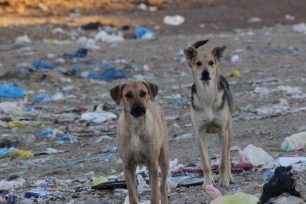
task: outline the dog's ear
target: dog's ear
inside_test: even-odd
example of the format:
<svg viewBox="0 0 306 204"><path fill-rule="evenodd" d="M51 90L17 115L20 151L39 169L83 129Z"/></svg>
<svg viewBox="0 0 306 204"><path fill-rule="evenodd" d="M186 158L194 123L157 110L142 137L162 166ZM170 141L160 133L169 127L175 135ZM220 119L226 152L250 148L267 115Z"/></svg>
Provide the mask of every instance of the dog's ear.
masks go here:
<svg viewBox="0 0 306 204"><path fill-rule="evenodd" d="M187 62L187 63L191 68L195 57L197 54L197 48L198 48L207 43L209 40L205 39L207 40L194 41L196 42L191 43L188 47L184 49L184 54L186 58Z"/></svg>
<svg viewBox="0 0 306 204"><path fill-rule="evenodd" d="M212 54L219 60L220 60L222 56L224 51L226 48L225 44L224 46L220 47L216 47L212 50Z"/></svg>
<svg viewBox="0 0 306 204"><path fill-rule="evenodd" d="M148 90L150 96L150 100L151 100L153 101L156 96L158 92L158 86L152 83L148 82L144 82L144 83Z"/></svg>
<svg viewBox="0 0 306 204"><path fill-rule="evenodd" d="M197 51L195 47L191 46L188 47L184 49L184 54L186 58L187 63L191 68L193 63L193 62L196 55L197 55Z"/></svg>
<svg viewBox="0 0 306 204"><path fill-rule="evenodd" d="M207 43L209 41L207 38L206 40L202 40L193 42L190 46L196 48L196 49Z"/></svg>
<svg viewBox="0 0 306 204"><path fill-rule="evenodd" d="M121 84L119 85L118 85L114 87L111 90L110 88L110 93L111 97L116 103L118 106L121 102L122 98L122 91L125 84Z"/></svg>

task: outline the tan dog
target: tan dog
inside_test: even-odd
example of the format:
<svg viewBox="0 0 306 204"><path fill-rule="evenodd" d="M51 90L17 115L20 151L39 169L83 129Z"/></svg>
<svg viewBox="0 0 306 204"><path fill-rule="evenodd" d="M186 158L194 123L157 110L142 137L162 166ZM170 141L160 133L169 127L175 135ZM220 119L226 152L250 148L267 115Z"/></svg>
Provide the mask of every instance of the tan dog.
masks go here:
<svg viewBox="0 0 306 204"><path fill-rule="evenodd" d="M195 42L188 46L184 51L187 61L188 66L192 69L192 72L194 83L192 87L191 99L192 105L191 112L191 116L195 134L196 135L204 172L204 180L205 184L213 184L213 179L209 159L207 144L207 133L217 133L219 137L221 153L220 176L220 184L227 187L232 179L231 170L230 152L229 152L232 135L232 109L233 103L228 83L224 77L220 75L219 66L219 62L226 47L216 47L210 52L200 52L196 49L208 42L208 40L204 40Z"/></svg>
<svg viewBox="0 0 306 204"><path fill-rule="evenodd" d="M118 121L117 139L118 145L119 155L123 162L124 175L128 187L130 204L138 203L137 189L135 173L137 164L144 164L148 166L151 189L151 203L155 204L159 203L159 192L158 188L159 174L159 166L161 170L161 186L160 184L161 202L164 204L168 203L168 195L167 178L169 165L168 146L168 136L167 127L162 108L154 101L154 99L158 91L158 87L151 83L142 81L128 80L126 83L116 86L109 91L112 98L118 105L121 103L123 107L122 113Z"/></svg>

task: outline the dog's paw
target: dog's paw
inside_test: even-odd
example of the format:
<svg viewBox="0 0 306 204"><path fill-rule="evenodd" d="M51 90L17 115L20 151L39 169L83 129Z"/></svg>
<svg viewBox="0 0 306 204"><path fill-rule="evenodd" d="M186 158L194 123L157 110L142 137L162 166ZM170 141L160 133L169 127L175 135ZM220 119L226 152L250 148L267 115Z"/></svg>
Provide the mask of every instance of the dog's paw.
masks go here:
<svg viewBox="0 0 306 204"><path fill-rule="evenodd" d="M221 176L219 181L220 185L220 186L224 187L228 187L231 181L230 177L228 176Z"/></svg>
<svg viewBox="0 0 306 204"><path fill-rule="evenodd" d="M203 187L206 185L215 185L215 183L212 177L211 175L211 177L205 176L204 177L204 182Z"/></svg>

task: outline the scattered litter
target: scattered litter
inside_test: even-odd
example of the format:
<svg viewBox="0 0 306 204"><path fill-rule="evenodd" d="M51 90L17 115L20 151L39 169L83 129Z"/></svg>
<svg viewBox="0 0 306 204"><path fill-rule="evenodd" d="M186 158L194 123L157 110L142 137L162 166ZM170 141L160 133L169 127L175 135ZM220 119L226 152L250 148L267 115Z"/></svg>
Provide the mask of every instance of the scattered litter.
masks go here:
<svg viewBox="0 0 306 204"><path fill-rule="evenodd" d="M263 186L263 192L261 196L260 201L261 203L265 203L269 201L269 199L276 197L284 193L289 193L289 194L297 197L301 197L300 193L296 191L295 186L295 182L293 178L292 179L293 174L291 173L292 167L290 166L288 167L277 167L275 170L274 176L270 179L270 181Z"/></svg>
<svg viewBox="0 0 306 204"><path fill-rule="evenodd" d="M23 97L25 96L25 92L24 88L20 87L19 87L14 83L9 83L7 84L0 84L0 99L1 97L6 98L11 98L15 99L18 98Z"/></svg>
<svg viewBox="0 0 306 204"><path fill-rule="evenodd" d="M240 203L249 204L257 204L259 201L259 199L255 196L248 194L246 194L242 192L239 192L232 195L226 195L219 197L216 199L210 202L210 204L236 204Z"/></svg>
<svg viewBox="0 0 306 204"><path fill-rule="evenodd" d="M275 204L303 204L305 203L303 199L298 197L293 196L289 196L285 195L284 196L280 196L275 199L271 199L271 202Z"/></svg>
<svg viewBox="0 0 306 204"><path fill-rule="evenodd" d="M108 142L113 140L113 138L107 135L103 135L99 137L95 142L96 143L104 142Z"/></svg>
<svg viewBox="0 0 306 204"><path fill-rule="evenodd" d="M1 148L0 151L0 158L3 158L4 157L9 153L15 149L14 147L3 147L5 148Z"/></svg>
<svg viewBox="0 0 306 204"><path fill-rule="evenodd" d="M16 104L18 103L12 102L1 102L0 105L0 111L7 114L11 114L16 116L20 115L21 111L21 107Z"/></svg>
<svg viewBox="0 0 306 204"><path fill-rule="evenodd" d="M239 70L238 69L234 69L236 70L233 70L229 72L225 75L226 77L239 78L241 77L241 74Z"/></svg>
<svg viewBox="0 0 306 204"><path fill-rule="evenodd" d="M43 197L49 194L48 193L48 192L45 191L40 189L33 189L24 193L24 198L33 198L31 197L35 198L38 198Z"/></svg>
<svg viewBox="0 0 306 204"><path fill-rule="evenodd" d="M137 39L146 40L156 39L156 33L149 29L145 27L140 25L136 25L135 28L135 35Z"/></svg>
<svg viewBox="0 0 306 204"><path fill-rule="evenodd" d="M180 136L178 136L174 139L178 141L181 140L188 140L193 138L193 134L191 133L187 133Z"/></svg>
<svg viewBox="0 0 306 204"><path fill-rule="evenodd" d="M249 19L248 22L249 23L258 23L262 21L262 19L258 17L253 17Z"/></svg>
<svg viewBox="0 0 306 204"><path fill-rule="evenodd" d="M96 178L95 176L92 180L92 183L91 184L93 188L98 185L101 184L102 184L108 181L108 178L104 177L105 176L101 176Z"/></svg>
<svg viewBox="0 0 306 204"><path fill-rule="evenodd" d="M55 66L50 64L46 61L41 59L37 60L36 60L32 62L32 64L33 68L34 68L38 70L42 70L46 69L51 70L55 68Z"/></svg>
<svg viewBox="0 0 306 204"><path fill-rule="evenodd" d="M88 49L95 50L101 49L100 48L100 46L95 43L97 42L93 39L85 37L80 37L77 41L77 43L84 47Z"/></svg>
<svg viewBox="0 0 306 204"><path fill-rule="evenodd" d="M184 17L179 15L174 15L176 16L165 16L163 22L168 25L177 26L178 26L184 23L185 22L185 18Z"/></svg>
<svg viewBox="0 0 306 204"><path fill-rule="evenodd" d="M294 16L287 14L286 13L285 18L286 20L290 20L291 21L295 20L295 16Z"/></svg>
<svg viewBox="0 0 306 204"><path fill-rule="evenodd" d="M22 159L27 159L33 157L33 153L31 151L25 150L13 149L13 150L6 154L5 157L17 158Z"/></svg>
<svg viewBox="0 0 306 204"><path fill-rule="evenodd" d="M8 127L11 128L23 128L27 125L22 121L11 121L8 123Z"/></svg>
<svg viewBox="0 0 306 204"><path fill-rule="evenodd" d="M15 41L16 46L17 45L21 45L31 43L31 42L30 38L26 35L22 35L24 36L18 36Z"/></svg>
<svg viewBox="0 0 306 204"><path fill-rule="evenodd" d="M123 37L118 35L111 34L111 35L106 33L106 32L102 30L101 32L100 30L100 32L96 34L95 39L96 42L100 42L113 43L120 42L124 41Z"/></svg>
<svg viewBox="0 0 306 204"><path fill-rule="evenodd" d="M241 161L244 162L249 161L252 165L256 166L263 165L269 163L273 161L273 157L271 156L262 149L262 148L254 146L255 145L249 144L241 153Z"/></svg>
<svg viewBox="0 0 306 204"><path fill-rule="evenodd" d="M23 180L25 179L19 178L15 180L0 180L0 191L10 190L15 189L21 188L25 183L27 181Z"/></svg>
<svg viewBox="0 0 306 204"><path fill-rule="evenodd" d="M99 72L94 71L90 71L87 76L90 79L96 79L106 81L119 79L123 79L128 77L129 76L125 72L121 70L117 70L113 68L109 68L111 69L106 69L105 71Z"/></svg>
<svg viewBox="0 0 306 204"><path fill-rule="evenodd" d="M206 185L205 184L204 189L213 199L219 198L218 197L222 196L222 195L219 189L216 188L212 185Z"/></svg>
<svg viewBox="0 0 306 204"><path fill-rule="evenodd" d="M306 157L294 156L292 157L280 157L277 159L279 164L282 166L286 167L291 166L297 163L304 163L301 165L305 165L306 167Z"/></svg>
<svg viewBox="0 0 306 204"><path fill-rule="evenodd" d="M51 100L51 97L46 93L40 93L33 99L36 101L47 101Z"/></svg>
<svg viewBox="0 0 306 204"><path fill-rule="evenodd" d="M281 144L281 150L284 151L288 151L301 150L305 148L306 146L306 132L299 132L301 133L294 134L290 136L285 138L285 139Z"/></svg>
<svg viewBox="0 0 306 204"><path fill-rule="evenodd" d="M224 54L224 59L235 64L241 61L240 57L237 55L232 55L226 54L225 56Z"/></svg>
<svg viewBox="0 0 306 204"><path fill-rule="evenodd" d="M52 130L54 129L48 128L45 129L38 133L36 135L37 138L50 137L56 137L56 135L54 131Z"/></svg>
<svg viewBox="0 0 306 204"><path fill-rule="evenodd" d="M82 58L86 57L88 53L88 50L84 48L82 48L78 49L74 54L67 54L67 53L63 55L63 58L67 59Z"/></svg>
<svg viewBox="0 0 306 204"><path fill-rule="evenodd" d="M306 24L304 23L299 23L301 24L297 24L293 25L292 29L295 31L300 32L304 34L306 34Z"/></svg>
<svg viewBox="0 0 306 204"><path fill-rule="evenodd" d="M110 112L86 112L88 113L83 113L81 116L81 120L90 121L96 123L102 123L106 121L113 120L117 118L117 115L114 114Z"/></svg>
<svg viewBox="0 0 306 204"><path fill-rule="evenodd" d="M60 143L64 143L67 142L73 143L77 141L78 139L78 137L70 134L63 134L65 135L60 135L57 137L57 141Z"/></svg>

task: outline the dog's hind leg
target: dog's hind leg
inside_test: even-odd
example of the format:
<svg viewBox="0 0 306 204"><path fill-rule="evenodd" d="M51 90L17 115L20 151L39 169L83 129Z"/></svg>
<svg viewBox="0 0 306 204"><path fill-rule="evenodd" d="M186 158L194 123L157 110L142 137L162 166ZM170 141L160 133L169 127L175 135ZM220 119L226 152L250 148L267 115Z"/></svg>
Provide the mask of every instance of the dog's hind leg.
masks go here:
<svg viewBox="0 0 306 204"><path fill-rule="evenodd" d="M221 186L228 186L230 182L230 177L229 173L230 169L229 150L229 134L228 129L223 129L218 132L219 139L220 143L221 155L221 160L219 173L220 175L220 182Z"/></svg>
<svg viewBox="0 0 306 204"><path fill-rule="evenodd" d="M136 171L136 164L132 163L127 163L129 164L124 164L124 174L128 190L129 196L129 200L130 204L137 204L138 202L137 195L136 174L135 176Z"/></svg>
<svg viewBox="0 0 306 204"><path fill-rule="evenodd" d="M204 129L201 131L196 133L198 148L199 150L202 163L204 175L204 185L209 185L214 183L212 175L212 173L210 165L208 152L207 143L207 134L206 129Z"/></svg>
<svg viewBox="0 0 306 204"><path fill-rule="evenodd" d="M158 183L159 179L158 172L158 163L157 161L149 164L149 175L151 187L151 204L159 204L159 194Z"/></svg>
<svg viewBox="0 0 306 204"><path fill-rule="evenodd" d="M164 145L164 146L161 150L159 157L159 164L161 171L161 183L160 187L161 199L161 203L164 204L168 204L168 185L167 180L169 165L169 155L167 145Z"/></svg>

